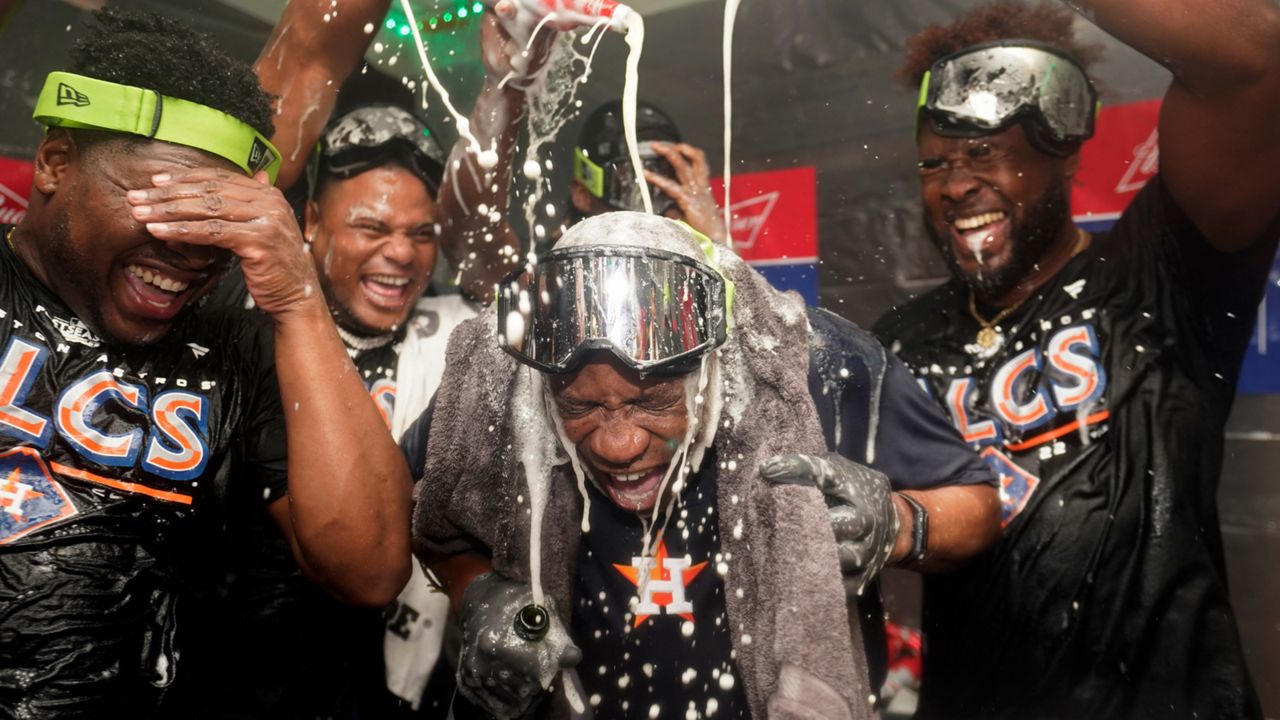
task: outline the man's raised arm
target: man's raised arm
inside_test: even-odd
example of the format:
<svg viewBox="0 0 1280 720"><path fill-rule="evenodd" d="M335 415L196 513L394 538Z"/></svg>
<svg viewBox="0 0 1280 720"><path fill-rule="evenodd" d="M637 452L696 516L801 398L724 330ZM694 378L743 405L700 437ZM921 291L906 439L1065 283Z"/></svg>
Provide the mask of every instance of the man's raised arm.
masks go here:
<svg viewBox="0 0 1280 720"><path fill-rule="evenodd" d="M1074 0L1068 3L1108 32L1169 69L1175 77L1165 97L1159 125L1161 174L1169 191L1212 245L1223 251L1243 250L1280 215L1280 72L1280 5L1272 0Z"/></svg>
<svg viewBox="0 0 1280 720"><path fill-rule="evenodd" d="M310 154L334 108L340 86L361 61L373 33L365 28L377 28L388 11L389 0L345 0L337 5L329 0L292 0L285 7L281 17L254 66L264 90L278 97L273 142L283 157L277 183L280 188L290 188L302 175Z"/></svg>

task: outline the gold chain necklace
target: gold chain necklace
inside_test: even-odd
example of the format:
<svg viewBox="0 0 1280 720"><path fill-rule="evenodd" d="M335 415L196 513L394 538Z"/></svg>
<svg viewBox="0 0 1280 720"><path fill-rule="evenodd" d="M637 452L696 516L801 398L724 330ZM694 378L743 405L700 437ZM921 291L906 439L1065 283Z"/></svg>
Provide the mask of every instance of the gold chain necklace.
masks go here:
<svg viewBox="0 0 1280 720"><path fill-rule="evenodd" d="M1025 300L1002 310L990 320L984 319L978 312L976 305L976 296L974 290L970 287L969 300L969 311L974 320L981 326L976 336L976 343L985 351L991 351L1003 342L1003 335L994 327L1021 306Z"/></svg>
<svg viewBox="0 0 1280 720"><path fill-rule="evenodd" d="M6 233L5 239L7 244L12 252L16 253L16 248L13 241L13 236L16 229L16 225L12 227L10 227Z"/></svg>
<svg viewBox="0 0 1280 720"><path fill-rule="evenodd" d="M984 352L993 352L1004 342L1003 334L996 329L996 325L1006 318L1024 304L1031 294L1017 303L1000 311L990 320L984 319L979 313L976 306L976 292L970 287L968 310L972 317L981 326L975 338L978 345ZM1077 241L1071 252L1071 257L1077 256L1087 245L1092 235L1077 227Z"/></svg>

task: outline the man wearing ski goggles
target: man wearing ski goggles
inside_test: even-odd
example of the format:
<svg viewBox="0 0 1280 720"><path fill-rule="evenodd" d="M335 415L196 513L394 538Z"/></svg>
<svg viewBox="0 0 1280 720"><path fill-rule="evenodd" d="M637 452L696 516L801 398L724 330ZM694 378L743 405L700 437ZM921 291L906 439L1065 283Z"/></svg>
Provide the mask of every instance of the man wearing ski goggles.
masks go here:
<svg viewBox="0 0 1280 720"><path fill-rule="evenodd" d="M1001 475L1003 538L990 552L956 573L929 579L924 596L926 647L918 718L1015 718L1262 717L1227 594L1223 541L1215 502L1224 450L1223 431L1280 233L1280 149L1274 120L1280 113L1280 8L1274 1L1082 0L1065 4L1173 73L1158 119L1159 168L1109 229L1074 222L1071 190L1097 115L1096 93L1082 66L1097 50L1075 40L1079 18L1067 7L990 2L908 39L902 78L919 91L916 138L925 230L951 269L950 282L888 313L875 328L949 414L964 438Z"/></svg>
<svg viewBox="0 0 1280 720"><path fill-rule="evenodd" d="M637 107L636 133L643 175L648 184L653 213L684 222L716 241L723 242L724 229L719 210L710 192L710 173L705 154L701 149L684 142L672 118L655 105L641 101ZM602 213L621 210L644 212L645 206L636 171L629 156L623 130L621 101L612 101L601 106L588 115L574 150L569 219L575 221Z"/></svg>
<svg viewBox="0 0 1280 720"><path fill-rule="evenodd" d="M679 707L692 678L724 678L699 690L727 717L866 717L870 712L859 622L851 638L830 629L850 627L849 609L888 562L941 568L979 551L996 537L994 478L961 443L902 368L863 332L774 288L732 253L681 223L644 213L612 212L586 219L571 228L555 248L500 284L495 308L456 331L435 406L409 431L422 459L416 531L420 553L440 574L459 611L464 636L458 676L460 696L499 717L524 717L562 668L587 667L552 690L592 701L589 712L600 718L650 717L650 707ZM551 627L543 640L520 636L512 617L537 596L544 588ZM751 618L773 618L790 597L803 597L804 611L791 616L785 635ZM941 512L933 535L916 521L915 501L890 488L908 489ZM667 600L654 600L649 584L662 572L681 588ZM795 666L763 665L756 648L775 648ZM645 677L643 694L631 693L619 677ZM750 591L728 593L725 578ZM705 558L723 560L712 573Z"/></svg>
<svg viewBox="0 0 1280 720"><path fill-rule="evenodd" d="M330 123L316 149L316 156L308 167L311 195L315 194L317 176L321 171L336 178L349 179L373 168L396 162L415 172L433 193L438 191L443 173L444 154L430 129L419 119L403 108L388 104L370 104L351 110Z"/></svg>

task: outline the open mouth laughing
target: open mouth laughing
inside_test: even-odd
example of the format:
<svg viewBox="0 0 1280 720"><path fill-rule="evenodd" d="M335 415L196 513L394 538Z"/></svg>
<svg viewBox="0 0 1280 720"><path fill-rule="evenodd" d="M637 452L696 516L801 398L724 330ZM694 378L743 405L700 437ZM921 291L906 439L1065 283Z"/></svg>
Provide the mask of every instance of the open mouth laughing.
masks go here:
<svg viewBox="0 0 1280 720"><path fill-rule="evenodd" d="M957 254L967 253L977 265L982 266L985 258L996 254L1008 243L1002 242L1007 239L1009 222L1007 212L997 210L972 214L956 217L951 221L952 238Z"/></svg>
<svg viewBox="0 0 1280 720"><path fill-rule="evenodd" d="M384 309L397 310L403 307L409 299L411 280L408 276L385 274L369 274L362 277L360 283L366 297L373 305Z"/></svg>
<svg viewBox="0 0 1280 720"><path fill-rule="evenodd" d="M593 474L601 488L616 505L631 510L642 511L651 509L657 502L666 468L662 467L648 470L626 473L607 473L595 470Z"/></svg>
<svg viewBox="0 0 1280 720"><path fill-rule="evenodd" d="M155 266L131 263L125 266L127 284L133 291L130 298L132 307L136 314L156 320L169 320L178 314L198 289L204 285L208 278L206 274L192 274L170 269L163 269Z"/></svg>

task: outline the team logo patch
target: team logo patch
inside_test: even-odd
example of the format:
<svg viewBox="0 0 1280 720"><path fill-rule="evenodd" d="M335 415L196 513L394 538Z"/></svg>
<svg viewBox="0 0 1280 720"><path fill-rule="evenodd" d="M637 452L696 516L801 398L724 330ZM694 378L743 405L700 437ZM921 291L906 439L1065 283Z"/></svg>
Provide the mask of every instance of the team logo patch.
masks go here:
<svg viewBox="0 0 1280 720"><path fill-rule="evenodd" d="M613 564L614 568L640 590L639 602L634 609L635 615L634 626L639 627L642 622L651 616L660 614L675 615L692 622L694 618L692 603L686 599L685 588L708 566L706 561L691 565L690 558L668 558L665 541L660 541L654 557L633 557L632 565Z"/></svg>
<svg viewBox="0 0 1280 720"><path fill-rule="evenodd" d="M66 341L94 348L98 347L101 343L100 339L78 318L67 320L50 315L51 322Z"/></svg>
<svg viewBox="0 0 1280 720"><path fill-rule="evenodd" d="M33 449L21 447L0 454L0 544L10 543L39 529L75 515L77 511L71 499L53 478L43 459Z"/></svg>
<svg viewBox="0 0 1280 720"><path fill-rule="evenodd" d="M1001 503L1001 523L1004 528L1022 511L1040 483L1040 479L1024 470L1015 462L993 447L989 447L980 454L982 458L999 478L999 495Z"/></svg>

